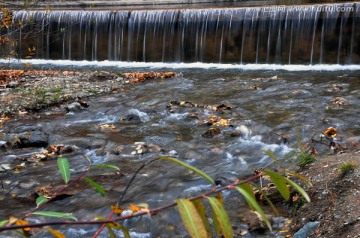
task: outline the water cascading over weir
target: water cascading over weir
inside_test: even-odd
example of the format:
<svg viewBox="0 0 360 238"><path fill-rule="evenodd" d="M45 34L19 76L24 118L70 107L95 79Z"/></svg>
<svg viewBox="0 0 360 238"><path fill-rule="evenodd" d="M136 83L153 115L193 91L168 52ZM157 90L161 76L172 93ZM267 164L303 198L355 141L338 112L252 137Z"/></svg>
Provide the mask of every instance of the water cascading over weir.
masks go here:
<svg viewBox="0 0 360 238"><path fill-rule="evenodd" d="M185 9L167 10L135 10L101 11L20 11L14 12L14 19L32 23L21 29L22 36L17 49L21 58L27 58L29 48L35 47L34 59L71 60L149 62L200 62L209 63L256 64L360 64L360 3L340 4L233 8ZM22 37L31 32L27 37Z"/></svg>

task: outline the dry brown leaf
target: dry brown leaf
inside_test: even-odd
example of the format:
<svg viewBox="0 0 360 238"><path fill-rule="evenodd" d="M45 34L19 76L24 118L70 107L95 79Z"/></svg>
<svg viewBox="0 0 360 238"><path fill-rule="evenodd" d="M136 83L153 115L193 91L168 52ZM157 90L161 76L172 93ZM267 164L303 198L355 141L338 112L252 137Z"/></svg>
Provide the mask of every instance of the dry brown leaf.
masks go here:
<svg viewBox="0 0 360 238"><path fill-rule="evenodd" d="M337 128L331 127L327 128L323 133L325 136L332 137L336 137L337 130L335 129Z"/></svg>

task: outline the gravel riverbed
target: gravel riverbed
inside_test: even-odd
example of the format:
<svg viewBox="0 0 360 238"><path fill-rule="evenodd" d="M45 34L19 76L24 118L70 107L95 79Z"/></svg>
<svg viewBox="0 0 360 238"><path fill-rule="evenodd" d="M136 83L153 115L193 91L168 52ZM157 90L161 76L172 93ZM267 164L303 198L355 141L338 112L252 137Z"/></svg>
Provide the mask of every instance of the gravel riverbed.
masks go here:
<svg viewBox="0 0 360 238"><path fill-rule="evenodd" d="M119 75L111 72L100 71L90 72L60 71L53 71L31 70L27 71L21 70L1 70L0 75L0 115L20 115L41 110L53 106L59 106L62 104L73 101L78 98L83 100L92 96L110 93L117 93L124 89L124 85L129 84L129 80L125 79Z"/></svg>

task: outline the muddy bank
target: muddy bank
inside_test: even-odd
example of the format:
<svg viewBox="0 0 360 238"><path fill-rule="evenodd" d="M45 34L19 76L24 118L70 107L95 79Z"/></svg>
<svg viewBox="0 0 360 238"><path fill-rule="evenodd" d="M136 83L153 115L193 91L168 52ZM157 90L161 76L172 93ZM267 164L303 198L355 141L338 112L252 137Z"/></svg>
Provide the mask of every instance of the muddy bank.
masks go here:
<svg viewBox="0 0 360 238"><path fill-rule="evenodd" d="M319 224L313 231L304 234L309 237L322 237L326 238L333 237L359 237L360 225L360 210L358 209L360 205L360 188L359 190L360 178L359 166L360 162L360 151L358 147L352 152L324 157L319 159L314 163L305 166L299 173L305 176L314 186L307 191L311 199L311 203L307 203L301 206L299 210L295 209L293 217L293 230L297 231L304 226L308 224ZM345 163L352 163L357 167L347 173L343 173L341 168Z"/></svg>

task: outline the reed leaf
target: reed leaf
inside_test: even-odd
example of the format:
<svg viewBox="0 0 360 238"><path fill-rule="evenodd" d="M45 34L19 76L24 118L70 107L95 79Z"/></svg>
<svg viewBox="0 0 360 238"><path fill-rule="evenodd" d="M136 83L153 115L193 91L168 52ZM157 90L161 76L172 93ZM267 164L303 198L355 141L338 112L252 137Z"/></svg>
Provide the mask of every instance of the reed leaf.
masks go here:
<svg viewBox="0 0 360 238"><path fill-rule="evenodd" d="M227 213L224 207L219 200L213 197L207 197L213 210L213 214L215 214L215 217L219 225L220 225L223 237L228 238L232 238L233 236L233 232L231 223Z"/></svg>
<svg viewBox="0 0 360 238"><path fill-rule="evenodd" d="M47 198L43 196L39 196L36 200L36 205L39 206L47 202L49 200Z"/></svg>
<svg viewBox="0 0 360 238"><path fill-rule="evenodd" d="M295 177L301 180L306 183L309 187L312 187L312 185L310 181L308 180L303 176L292 171L286 170L282 170L282 171Z"/></svg>
<svg viewBox="0 0 360 238"><path fill-rule="evenodd" d="M93 180L89 178L85 177L84 180L90 184L92 186L99 192L101 196L104 196L105 195L105 191L100 184L97 183Z"/></svg>
<svg viewBox="0 0 360 238"><path fill-rule="evenodd" d="M267 169L263 170L263 172L270 176L271 181L274 183L280 193L287 202L290 198L290 191L286 183L287 181L285 177L277 173Z"/></svg>
<svg viewBox="0 0 360 238"><path fill-rule="evenodd" d="M95 165L91 166L91 169L99 169L106 168L111 169L120 170L120 168L118 166L110 164L97 164L99 165Z"/></svg>
<svg viewBox="0 0 360 238"><path fill-rule="evenodd" d="M193 200L192 202L194 205L197 211L201 218L207 232L208 237L211 237L211 227L209 221L207 217L205 208L203 204L202 203L201 199L195 199L197 200Z"/></svg>
<svg viewBox="0 0 360 238"><path fill-rule="evenodd" d="M239 192L239 193L243 195L245 198L250 207L254 208L260 215L262 219L266 224L271 231L272 229L271 225L270 223L264 212L261 208L257 202L253 197L252 195L248 193L249 192L241 187L237 186L235 187Z"/></svg>
<svg viewBox="0 0 360 238"><path fill-rule="evenodd" d="M61 175L66 185L69 182L70 178L70 167L69 162L67 158L59 158L57 161L58 167Z"/></svg>
<svg viewBox="0 0 360 238"><path fill-rule="evenodd" d="M285 178L288 184L291 186L301 194L307 202L310 202L310 198L307 193L306 193L304 189L302 189L299 185L287 178Z"/></svg>
<svg viewBox="0 0 360 238"><path fill-rule="evenodd" d="M77 221L77 218L71 213L54 212L52 211L38 211L31 213L34 215L46 216L60 218L72 219Z"/></svg>
<svg viewBox="0 0 360 238"><path fill-rule="evenodd" d="M207 180L214 185L215 185L215 183L212 178L210 178L207 174L200 170L184 162L174 158L165 156L159 156L159 158L175 163L184 167L194 172Z"/></svg>
<svg viewBox="0 0 360 238"><path fill-rule="evenodd" d="M179 212L183 222L185 226L191 237L196 238L201 238L208 237L208 234L204 225L202 219L193 203L186 199L177 199L176 201L177 203Z"/></svg>

